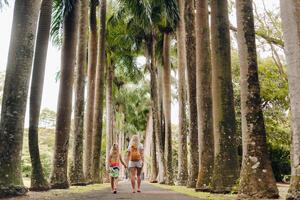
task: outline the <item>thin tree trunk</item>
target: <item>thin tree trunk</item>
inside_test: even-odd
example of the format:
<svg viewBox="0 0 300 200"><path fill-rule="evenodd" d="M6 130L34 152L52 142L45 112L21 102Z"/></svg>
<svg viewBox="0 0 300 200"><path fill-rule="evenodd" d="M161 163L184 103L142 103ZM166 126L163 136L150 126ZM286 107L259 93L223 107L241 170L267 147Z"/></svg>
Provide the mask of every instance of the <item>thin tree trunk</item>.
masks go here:
<svg viewBox="0 0 300 200"><path fill-rule="evenodd" d="M227 0L211 0L211 12L212 56L212 85L213 103L214 145L214 169L212 181L212 192L223 193L230 192L233 186L234 186L239 175L239 166L236 140L237 142L234 105L232 80L231 73L230 40L228 10L228 5Z"/></svg>
<svg viewBox="0 0 300 200"><path fill-rule="evenodd" d="M31 183L30 190L35 191L44 191L50 189L49 185L44 175L43 169L40 158L38 139L38 134L39 120L41 105L43 90L45 71L47 54L49 39L51 19L52 7L52 0L43 0L41 6L39 20L37 35L33 67L31 86L30 95L30 106L29 108L30 114L28 139L29 143L29 149L31 160L32 169L31 176Z"/></svg>
<svg viewBox="0 0 300 200"><path fill-rule="evenodd" d="M164 145L161 140L161 126L159 114L159 106L158 83L158 70L154 63L155 63L155 57L154 53L155 45L155 40L154 36L151 35L146 42L146 48L147 62L146 64L150 72L151 96L151 105L153 121L153 130L155 137L156 149L156 153L158 156L159 179L158 182L162 184L163 183L165 183L166 172L165 168L164 159L164 152L163 154Z"/></svg>
<svg viewBox="0 0 300 200"><path fill-rule="evenodd" d="M83 143L84 121L84 106L85 96L84 98L85 92L85 71L87 63L87 55L88 33L88 8L89 4L88 0L80 0L80 13L79 30L77 52L76 80L75 91L75 99L74 122L74 139L73 146L72 165L70 171L70 181L72 185L86 185L83 170Z"/></svg>
<svg viewBox="0 0 300 200"><path fill-rule="evenodd" d="M156 148L155 134L153 124L153 120L152 111L150 111L150 112L147 125L147 134L151 135L150 136L145 138L151 138L146 140L147 142L147 147L150 145L151 164L151 170L149 178L149 182L152 183L157 183L157 178L158 174L157 167Z"/></svg>
<svg viewBox="0 0 300 200"><path fill-rule="evenodd" d="M93 158L92 160L93 130L93 124L94 118L93 120L94 110L95 88L96 69L97 61L98 43L97 20L97 0L92 0L90 4L90 18L89 22L90 30L88 53L88 81L87 83L88 87L87 96L87 101L85 122L84 157L84 173L87 183L92 183L92 164Z"/></svg>
<svg viewBox="0 0 300 200"><path fill-rule="evenodd" d="M161 134L160 133L161 138L160 140L164 147L165 141L165 118L164 114L163 99L163 68L157 58L156 60L155 58L154 65L157 66L157 73L158 85L158 89L159 107L158 105L159 111L159 119ZM163 152L165 155L165 150L163 147Z"/></svg>
<svg viewBox="0 0 300 200"><path fill-rule="evenodd" d="M16 0L15 3L10 45L7 64L1 113L0 132L0 198L2 197L23 195L28 191L23 185L21 165L21 155L23 140L24 123L29 84L33 57L34 45L38 18L40 7L40 0L25 1L23 0Z"/></svg>
<svg viewBox="0 0 300 200"><path fill-rule="evenodd" d="M196 43L197 79L197 100L198 122L199 151L199 168L197 184L196 188L201 191L208 190L211 183L214 161L214 152L213 129L212 106L212 97L211 86L212 82L210 50L210 35L209 31L208 10L208 0L196 0L196 17L195 21L196 25Z"/></svg>
<svg viewBox="0 0 300 200"><path fill-rule="evenodd" d="M184 12L184 0L178 0L178 4L180 15L180 20L178 25L177 34L178 64L179 62L178 71L178 91L179 113L179 125L178 158L178 167L177 184L183 186L187 184L188 175L187 162L187 132L188 132L186 112L186 83L185 79L186 63L186 58L185 35Z"/></svg>
<svg viewBox="0 0 300 200"><path fill-rule="evenodd" d="M174 184L173 177L172 153L172 142L171 121L171 75L170 54L170 37L169 33L164 33L163 55L164 62L163 75L163 105L165 124L165 145L166 175L166 183L170 185Z"/></svg>
<svg viewBox="0 0 300 200"><path fill-rule="evenodd" d="M114 70L112 64L112 62L108 62L107 67L106 86L106 170L108 174L109 166L109 158L110 150L112 146L113 142L113 106L112 108L113 98L112 88L113 86L113 76Z"/></svg>
<svg viewBox="0 0 300 200"><path fill-rule="evenodd" d="M77 43L78 27L79 5L77 0L72 10L65 14L63 28L63 40L61 58L61 71L60 86L59 91L57 112L56 125L55 142L53 163L51 176L50 179L50 183L52 188L59 189L68 188L69 184L67 175L68 163L68 154L69 140L71 120L72 108L72 97L73 91L74 73L76 57L76 49Z"/></svg>
<svg viewBox="0 0 300 200"><path fill-rule="evenodd" d="M291 182L288 193L286 199L293 200L300 199L300 121L299 123L300 115L300 108L299 104L300 98L300 19L300 0L286 1L288 0L281 0L280 2L282 22L283 26L283 33L285 44L285 50L287 61L287 70L289 86L289 93L291 104L291 123L292 133L291 156L291 167L292 171L291 178Z"/></svg>
<svg viewBox="0 0 300 200"><path fill-rule="evenodd" d="M196 187L197 178L198 176L199 165L198 158L199 160L198 143L198 138L197 115L197 110L196 87L196 44L195 31L195 27L194 20L195 22L194 9L194 2L190 0L185 0L185 19L186 39L186 44L187 66L188 84L189 118L189 143L188 147L189 157L189 173L187 187L194 188Z"/></svg>
<svg viewBox="0 0 300 200"><path fill-rule="evenodd" d="M102 136L103 118L103 109L104 87L104 82L105 60L105 46L106 24L106 0L101 0L100 5L100 27L99 31L98 52L98 57L96 74L95 97L94 107L95 113L94 111L93 130L93 149L92 153L93 165L93 180L95 183L99 183L103 182L102 177L100 174L101 149Z"/></svg>

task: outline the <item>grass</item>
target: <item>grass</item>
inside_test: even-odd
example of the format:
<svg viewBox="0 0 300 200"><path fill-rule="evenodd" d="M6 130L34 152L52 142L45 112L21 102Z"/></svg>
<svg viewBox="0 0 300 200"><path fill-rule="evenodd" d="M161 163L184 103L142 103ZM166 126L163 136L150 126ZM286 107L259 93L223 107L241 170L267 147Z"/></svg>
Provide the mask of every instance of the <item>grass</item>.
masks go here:
<svg viewBox="0 0 300 200"><path fill-rule="evenodd" d="M195 189L184 187L186 186L173 186L158 184L154 184L154 186L165 189L171 190L178 193L184 194L189 196L194 197L201 199L210 200L232 200L236 198L236 195L228 194L225 195L221 194L213 194L206 192L195 192Z"/></svg>
<svg viewBox="0 0 300 200"><path fill-rule="evenodd" d="M52 197L58 197L61 199L73 199L73 194L81 195L80 194L84 195L84 193L95 191L97 190L97 191L105 189L111 186L108 185L110 184L104 183L106 184L98 184L83 186L72 186L68 189L58 189L50 190L46 192L27 192L29 193L25 196L12 198L9 200L49 200L54 198ZM84 196L82 196L83 198L84 200Z"/></svg>
<svg viewBox="0 0 300 200"><path fill-rule="evenodd" d="M187 188L184 186L173 186L158 184L152 184L155 186L161 188L166 189L179 193L184 194L189 196L194 197L201 199L210 200L232 200L237 199L237 195L231 194L214 194L206 192L195 192L195 190L191 188ZM285 184L277 184L280 196L280 199L285 199L286 193L287 195L288 187L290 185Z"/></svg>

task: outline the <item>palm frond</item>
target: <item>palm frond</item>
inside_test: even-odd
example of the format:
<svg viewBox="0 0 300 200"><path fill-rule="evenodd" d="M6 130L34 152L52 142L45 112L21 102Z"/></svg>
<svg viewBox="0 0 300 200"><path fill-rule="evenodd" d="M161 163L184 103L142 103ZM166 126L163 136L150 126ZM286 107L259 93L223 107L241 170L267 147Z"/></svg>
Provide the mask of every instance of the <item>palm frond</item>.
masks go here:
<svg viewBox="0 0 300 200"><path fill-rule="evenodd" d="M78 0L54 0L53 3L53 8L52 17L51 28L50 32L51 38L52 41L55 46L60 47L62 42L62 27L64 16L69 13L73 9L76 2L76 1L80 1ZM95 1L97 0L93 0Z"/></svg>

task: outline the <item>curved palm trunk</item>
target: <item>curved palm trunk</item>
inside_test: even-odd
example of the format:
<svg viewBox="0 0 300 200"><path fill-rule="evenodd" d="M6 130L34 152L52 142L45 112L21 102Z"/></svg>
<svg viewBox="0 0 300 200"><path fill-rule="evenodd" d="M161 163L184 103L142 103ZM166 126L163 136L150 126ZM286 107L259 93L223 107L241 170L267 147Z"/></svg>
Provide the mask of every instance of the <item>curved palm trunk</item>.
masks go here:
<svg viewBox="0 0 300 200"><path fill-rule="evenodd" d="M230 192L233 185L234 186L239 175L239 168L236 139L236 131L232 81L231 74L230 42L228 11L228 5L227 0L211 0L211 12L212 56L212 83L213 105L214 142L214 160L214 169L212 183L212 192L223 193Z"/></svg>
<svg viewBox="0 0 300 200"><path fill-rule="evenodd" d="M76 80L75 91L75 99L74 122L74 137L73 144L72 165L69 173L71 185L86 185L83 170L83 143L84 121L84 106L85 84L85 73L87 57L88 28L87 23L88 25L88 8L89 4L88 0L80 0L80 11L79 30L77 52Z"/></svg>
<svg viewBox="0 0 300 200"><path fill-rule="evenodd" d="M72 10L65 14L63 28L63 40L61 58L61 71L60 86L59 91L57 112L56 125L55 142L53 163L51 175L50 180L51 188L55 188L59 189L68 188L69 184L67 175L68 163L68 156L69 138L71 121L72 107L72 98L74 77L74 73L76 57L76 53L78 26L78 10L79 8L78 1L74 1L76 2Z"/></svg>
<svg viewBox="0 0 300 200"><path fill-rule="evenodd" d="M155 63L155 57L154 53L155 45L155 40L154 36L151 35L145 42L146 42L146 49L145 49L147 57L147 62L146 64L150 72L151 96L151 105L153 121L153 130L155 138L156 148L155 146L158 159L158 166L159 170L158 173L158 178L159 178L158 182L162 184L165 183L166 171L165 166L164 153L164 145L162 142L161 137L162 139L161 132L161 123L159 115L160 115L159 111L160 111L159 107L158 82L158 70L154 63Z"/></svg>
<svg viewBox="0 0 300 200"><path fill-rule="evenodd" d="M179 113L179 130L178 153L178 167L177 184L183 186L187 184L188 175L187 162L187 132L188 132L186 112L186 83L185 79L186 63L185 34L184 13L184 0L178 0L178 4L180 15L180 19L177 31L177 42L178 64L179 62L178 71L178 91Z"/></svg>
<svg viewBox="0 0 300 200"><path fill-rule="evenodd" d="M28 191L23 185L21 170L21 155L23 140L24 123L29 84L33 55L37 24L38 16L40 8L40 0L25 1L23 0L16 0L14 8L13 25L12 24L11 37L6 72L1 113L0 130L0 197L23 195Z"/></svg>
<svg viewBox="0 0 300 200"><path fill-rule="evenodd" d="M300 198L300 125L299 121L300 115L300 108L299 104L300 98L300 20L300 0L295 0L291 1L281 0L280 2L282 22L283 26L283 33L285 44L285 50L287 61L287 68L289 87L289 93L291 104L291 119L292 134L291 157L291 170L292 168L291 183L289 189L288 194L286 199L291 200L295 200Z"/></svg>
<svg viewBox="0 0 300 200"><path fill-rule="evenodd" d="M85 127L84 160L84 173L87 184L92 182L92 160L93 130L93 121L94 109L95 89L96 67L97 63L98 41L96 8L97 10L97 0L92 0L90 4L90 31L88 53L88 77L87 86L88 84L87 91L87 103L86 110L87 110L85 118Z"/></svg>
<svg viewBox="0 0 300 200"><path fill-rule="evenodd" d="M113 85L113 76L114 70L112 64L112 62L108 62L107 66L106 87L106 170L108 174L109 166L109 158L110 150L114 141L113 140L113 107L112 109L113 97L112 89Z"/></svg>
<svg viewBox="0 0 300 200"><path fill-rule="evenodd" d="M258 76L258 71L256 50L255 35L254 21L252 4L252 0L236 0L237 16L237 35L239 51L241 83L241 105L242 127L243 151L243 159L240 178L239 193L240 197L269 198L273 199L279 197L278 191L267 149L266 137L266 133L262 109L260 94L260 88Z"/></svg>
<svg viewBox="0 0 300 200"><path fill-rule="evenodd" d="M37 191L42 191L50 189L49 185L44 175L40 157L38 139L38 132L39 120L41 105L43 90L45 72L47 53L49 40L51 19L52 7L52 0L43 0L41 6L39 20L37 35L33 68L31 86L30 95L29 118L30 116L29 125L29 134L28 132L29 149L31 160L32 169L31 176L31 183L30 190Z"/></svg>
<svg viewBox="0 0 300 200"><path fill-rule="evenodd" d="M99 33L98 52L98 56L96 76L95 93L94 111L93 130L93 149L92 153L93 165L93 181L96 183L102 183L102 178L100 175L100 168L101 152L102 132L103 120L102 122L103 116L103 109L104 87L104 81L105 59L105 45L106 23L106 0L101 0L100 5L100 26Z"/></svg>
<svg viewBox="0 0 300 200"><path fill-rule="evenodd" d="M172 142L171 121L171 75L170 54L170 37L169 33L164 33L163 55L164 62L163 75L163 106L165 121L165 151L164 149L165 154L166 166L166 183L172 185L170 184L174 184L173 180L173 176L172 155Z"/></svg>
<svg viewBox="0 0 300 200"><path fill-rule="evenodd" d="M214 159L214 152L213 129L212 106L212 94L211 90L212 78L211 69L210 46L210 38L208 16L208 0L196 0L196 17L195 21L196 25L196 50L197 72L196 71L197 79L197 98L198 120L199 151L199 168L197 184L196 186L197 190L208 190L210 185L213 171Z"/></svg>
<svg viewBox="0 0 300 200"><path fill-rule="evenodd" d="M195 29L194 20L195 22L194 11L194 2L190 0L185 0L185 18L186 40L186 44L187 66L187 78L188 84L189 118L189 144L188 148L189 156L189 160L190 162L188 166L189 168L189 174L188 178L187 187L195 188L198 175L199 165L198 138L197 115L197 110L196 87L196 48Z"/></svg>

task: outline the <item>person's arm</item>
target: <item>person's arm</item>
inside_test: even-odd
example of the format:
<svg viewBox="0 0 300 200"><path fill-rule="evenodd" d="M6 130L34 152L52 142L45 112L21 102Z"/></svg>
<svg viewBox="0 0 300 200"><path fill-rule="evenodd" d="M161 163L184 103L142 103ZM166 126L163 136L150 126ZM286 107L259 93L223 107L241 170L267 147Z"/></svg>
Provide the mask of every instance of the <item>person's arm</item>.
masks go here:
<svg viewBox="0 0 300 200"><path fill-rule="evenodd" d="M142 162L142 166L144 166L144 149L142 149L144 148L140 149L141 160Z"/></svg>
<svg viewBox="0 0 300 200"><path fill-rule="evenodd" d="M127 168L127 164L126 166L125 161L124 163L121 155L120 156L120 161L125 168Z"/></svg>
<svg viewBox="0 0 300 200"><path fill-rule="evenodd" d="M130 153L129 149L126 153L125 161L127 165L127 167L130 159Z"/></svg>

